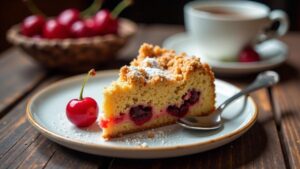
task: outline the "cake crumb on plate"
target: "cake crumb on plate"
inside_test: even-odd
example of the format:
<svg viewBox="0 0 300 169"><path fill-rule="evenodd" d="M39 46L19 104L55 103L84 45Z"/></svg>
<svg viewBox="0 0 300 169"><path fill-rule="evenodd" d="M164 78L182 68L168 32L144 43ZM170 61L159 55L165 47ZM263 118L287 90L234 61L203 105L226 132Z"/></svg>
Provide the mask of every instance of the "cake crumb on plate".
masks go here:
<svg viewBox="0 0 300 169"><path fill-rule="evenodd" d="M154 138L155 136L154 132L155 131L151 130L147 132L147 137L150 138Z"/></svg>

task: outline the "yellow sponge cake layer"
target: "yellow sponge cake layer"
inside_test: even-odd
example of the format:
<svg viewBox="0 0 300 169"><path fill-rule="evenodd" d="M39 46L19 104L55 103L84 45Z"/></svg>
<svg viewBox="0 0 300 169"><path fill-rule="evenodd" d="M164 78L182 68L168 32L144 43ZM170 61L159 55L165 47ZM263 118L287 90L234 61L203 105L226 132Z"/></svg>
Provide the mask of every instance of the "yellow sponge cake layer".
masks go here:
<svg viewBox="0 0 300 169"><path fill-rule="evenodd" d="M214 78L213 74L209 66L201 63L199 58L187 56L184 54L177 55L174 51L161 48L147 44L143 44L140 49L138 58L131 62L130 66L121 67L119 79L106 88L104 93L103 108L104 113L101 118L101 124L104 138L110 138L142 130L166 125L174 123L177 119L187 115L201 115L208 114L214 110L215 99Z"/></svg>

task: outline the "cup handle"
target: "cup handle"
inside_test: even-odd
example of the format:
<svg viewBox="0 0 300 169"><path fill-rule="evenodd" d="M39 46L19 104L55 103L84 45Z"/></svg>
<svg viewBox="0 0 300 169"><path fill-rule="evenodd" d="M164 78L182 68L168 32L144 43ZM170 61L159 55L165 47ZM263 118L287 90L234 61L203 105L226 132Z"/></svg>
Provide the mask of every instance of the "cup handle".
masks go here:
<svg viewBox="0 0 300 169"><path fill-rule="evenodd" d="M267 40L274 38L277 38L286 34L289 28L289 20L287 15L284 11L280 10L273 10L269 15L269 19L271 22L270 26L271 25L275 22L277 21L279 22L279 26L276 31L265 30L261 35L259 35L258 39L258 43L260 43Z"/></svg>

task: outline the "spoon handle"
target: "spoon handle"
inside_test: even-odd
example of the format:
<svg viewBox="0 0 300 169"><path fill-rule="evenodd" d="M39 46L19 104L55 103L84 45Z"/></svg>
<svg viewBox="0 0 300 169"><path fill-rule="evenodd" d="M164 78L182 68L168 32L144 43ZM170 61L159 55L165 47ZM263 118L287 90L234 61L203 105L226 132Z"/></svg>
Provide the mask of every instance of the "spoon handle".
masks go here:
<svg viewBox="0 0 300 169"><path fill-rule="evenodd" d="M216 109L221 110L222 110L228 105L235 100L240 97L262 88L269 87L279 82L279 76L276 72L272 71L265 71L267 72L260 73L257 77L254 82L253 82L248 86L239 92L228 99L224 102Z"/></svg>

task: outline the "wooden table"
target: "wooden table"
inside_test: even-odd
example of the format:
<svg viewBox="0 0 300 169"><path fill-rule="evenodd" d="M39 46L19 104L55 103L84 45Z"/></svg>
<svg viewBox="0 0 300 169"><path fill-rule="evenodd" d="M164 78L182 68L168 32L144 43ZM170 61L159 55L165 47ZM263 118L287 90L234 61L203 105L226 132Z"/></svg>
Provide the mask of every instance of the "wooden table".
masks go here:
<svg viewBox="0 0 300 169"><path fill-rule="evenodd" d="M288 62L276 69L281 75L281 81L279 85L275 87L274 94L275 99L278 103L279 109L282 114L282 118L280 122L276 124L273 117L266 90L260 90L252 95L254 98L259 108L259 115L258 120L252 128L241 137L235 141L222 147L209 151L193 155L175 158L165 159L141 160L124 159L104 157L86 154L63 147L49 140L43 136L32 127L26 119L25 112L26 101L35 93L42 88L57 80L65 77L65 75L55 75L48 73L39 66L22 52L16 48L12 48L3 53L0 58L0 168L68 168L133 169L186 168L192 169L197 168L217 169L238 168L269 169L300 168L300 102L299 98L300 94L300 33L290 33L282 39L290 47L290 52ZM132 56L136 55L139 45L143 42L148 42L157 44L161 44L163 39L177 32L183 31L182 27L178 26L156 25L142 25L135 39L120 53L122 60L104 68L118 68L121 64L128 63L127 56ZM237 79L223 79L231 82L239 86L244 86L250 82L256 76L248 76Z"/></svg>

